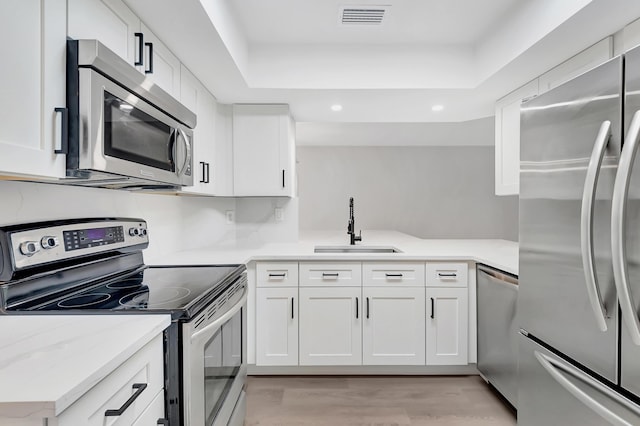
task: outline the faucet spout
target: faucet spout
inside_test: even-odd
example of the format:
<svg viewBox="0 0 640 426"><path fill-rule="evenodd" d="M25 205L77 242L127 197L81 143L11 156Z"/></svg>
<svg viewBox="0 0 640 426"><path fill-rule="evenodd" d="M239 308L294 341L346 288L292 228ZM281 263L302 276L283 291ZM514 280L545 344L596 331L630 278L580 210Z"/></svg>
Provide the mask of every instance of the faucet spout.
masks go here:
<svg viewBox="0 0 640 426"><path fill-rule="evenodd" d="M350 235L350 245L355 245L355 241L362 241L361 230L358 235L355 234L355 230L354 207L354 201L353 197L350 197L349 202L349 217L347 233Z"/></svg>

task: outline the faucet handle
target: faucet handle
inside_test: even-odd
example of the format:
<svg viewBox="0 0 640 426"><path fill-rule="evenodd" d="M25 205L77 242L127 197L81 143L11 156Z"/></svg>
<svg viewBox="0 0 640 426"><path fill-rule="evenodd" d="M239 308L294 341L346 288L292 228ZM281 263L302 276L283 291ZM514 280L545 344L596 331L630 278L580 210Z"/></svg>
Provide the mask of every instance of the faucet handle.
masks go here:
<svg viewBox="0 0 640 426"><path fill-rule="evenodd" d="M354 235L354 240L357 241L362 241L362 239L361 230L360 230L358 235Z"/></svg>

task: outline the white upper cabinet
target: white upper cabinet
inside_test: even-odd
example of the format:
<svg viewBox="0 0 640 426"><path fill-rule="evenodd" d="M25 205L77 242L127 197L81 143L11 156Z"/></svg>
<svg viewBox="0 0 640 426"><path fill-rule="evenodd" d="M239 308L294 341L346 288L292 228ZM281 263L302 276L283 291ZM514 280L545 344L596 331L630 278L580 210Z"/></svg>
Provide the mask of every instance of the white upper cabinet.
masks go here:
<svg viewBox="0 0 640 426"><path fill-rule="evenodd" d="M141 31L144 36L144 60L142 72L150 78L155 83L178 100L180 98L181 82L180 78L181 72L181 64L178 59L142 22L141 24Z"/></svg>
<svg viewBox="0 0 640 426"><path fill-rule="evenodd" d="M295 133L294 124L287 105L233 105L233 160L234 196L294 196L294 180Z"/></svg>
<svg viewBox="0 0 640 426"><path fill-rule="evenodd" d="M0 48L0 55L6 60L0 68L0 143L0 174L21 174L48 177L65 177L66 155L56 154L54 150L62 148L63 112L56 112L56 108L63 108L66 104L65 84L66 32L66 0L22 0L2 2L0 6L0 32L5 40Z"/></svg>
<svg viewBox="0 0 640 426"><path fill-rule="evenodd" d="M141 21L121 0L68 0L68 36L74 39L96 39L120 56L133 66L137 66L141 63L144 52L144 37L141 33Z"/></svg>
<svg viewBox="0 0 640 426"><path fill-rule="evenodd" d="M180 78L180 99L183 104L197 115L197 124L194 130L193 145L193 154L194 184L190 187L182 188L183 192L207 195L214 195L214 188L212 174L212 170L214 162L214 141L216 133L216 114L217 104L215 99L198 80L186 67L182 66Z"/></svg>
<svg viewBox="0 0 640 426"><path fill-rule="evenodd" d="M495 195L513 195L519 193L520 149L520 109L522 101L538 94L538 78L496 102L495 125Z"/></svg>
<svg viewBox="0 0 640 426"><path fill-rule="evenodd" d="M180 79L181 65L178 59L160 40L153 32L142 23L139 17L120 0L68 0L68 11L69 21L68 36L75 39L96 39L120 56L159 86L177 99L180 97Z"/></svg>

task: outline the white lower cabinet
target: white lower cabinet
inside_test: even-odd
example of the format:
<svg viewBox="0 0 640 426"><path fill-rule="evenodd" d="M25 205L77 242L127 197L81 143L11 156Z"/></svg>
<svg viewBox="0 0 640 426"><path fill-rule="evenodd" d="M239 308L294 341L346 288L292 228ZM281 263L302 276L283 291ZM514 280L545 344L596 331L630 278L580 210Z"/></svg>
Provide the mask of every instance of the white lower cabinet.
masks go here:
<svg viewBox="0 0 640 426"><path fill-rule="evenodd" d="M303 287L299 288L300 300L300 344L299 348L300 360L300 365L312 366L333 365L362 365L362 310L361 287Z"/></svg>
<svg viewBox="0 0 640 426"><path fill-rule="evenodd" d="M426 365L466 365L468 361L468 288L431 288L427 287L426 292L427 311L426 342Z"/></svg>
<svg viewBox="0 0 640 426"><path fill-rule="evenodd" d="M256 316L257 320L256 327L256 364L263 366L293 366L298 365L298 287L283 287L279 288L256 288Z"/></svg>
<svg viewBox="0 0 640 426"><path fill-rule="evenodd" d="M163 417L164 409L164 397L156 401L157 394L163 395L164 377L163 338L159 335L91 389L58 416L57 421L57 426L93 426L116 425L120 426L150 424L155 425L158 420ZM152 412L146 415L159 414L152 422L138 423L138 419L153 405ZM109 413L120 408L126 408L120 413ZM127 405L128 400L132 402Z"/></svg>
<svg viewBox="0 0 640 426"><path fill-rule="evenodd" d="M164 418L164 399L165 401L164 391L162 390L156 395L154 399L151 403L138 418L133 424L132 426L144 426L159 425L158 420Z"/></svg>
<svg viewBox="0 0 640 426"><path fill-rule="evenodd" d="M364 308L363 331L363 365L425 365L425 287L364 287L363 292Z"/></svg>

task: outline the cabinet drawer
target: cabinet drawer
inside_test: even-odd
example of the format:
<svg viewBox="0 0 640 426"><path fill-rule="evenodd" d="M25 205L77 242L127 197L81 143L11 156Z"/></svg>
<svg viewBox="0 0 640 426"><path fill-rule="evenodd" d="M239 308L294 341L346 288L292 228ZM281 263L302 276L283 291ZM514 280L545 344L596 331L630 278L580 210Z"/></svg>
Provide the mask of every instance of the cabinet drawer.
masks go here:
<svg viewBox="0 0 640 426"><path fill-rule="evenodd" d="M468 277L468 267L467 263L426 263L426 286L431 287L467 287Z"/></svg>
<svg viewBox="0 0 640 426"><path fill-rule="evenodd" d="M425 263L405 262L382 263L378 262L364 262L362 266L363 282L363 286L414 286L423 287L425 284Z"/></svg>
<svg viewBox="0 0 640 426"><path fill-rule="evenodd" d="M300 286L337 286L341 287L358 286L362 286L362 276L361 272L362 266L360 262L310 262L308 263L300 263Z"/></svg>
<svg viewBox="0 0 640 426"><path fill-rule="evenodd" d="M61 413L58 419L58 426L93 426L130 425L141 415L163 388L164 377L163 352L163 344L162 335L159 335L102 380L67 409ZM140 392L138 396L120 416L105 416L106 410L116 410L122 407L136 392ZM133 388L133 384L145 384L146 388L141 391Z"/></svg>
<svg viewBox="0 0 640 426"><path fill-rule="evenodd" d="M260 262L256 264L257 284L258 287L277 287L298 286L298 262L270 262L268 263Z"/></svg>

